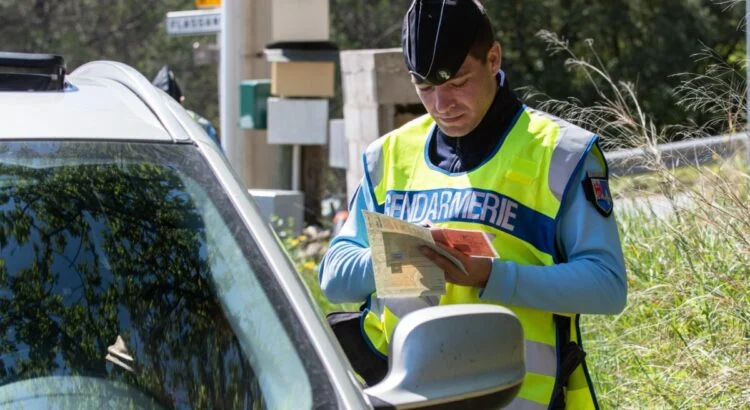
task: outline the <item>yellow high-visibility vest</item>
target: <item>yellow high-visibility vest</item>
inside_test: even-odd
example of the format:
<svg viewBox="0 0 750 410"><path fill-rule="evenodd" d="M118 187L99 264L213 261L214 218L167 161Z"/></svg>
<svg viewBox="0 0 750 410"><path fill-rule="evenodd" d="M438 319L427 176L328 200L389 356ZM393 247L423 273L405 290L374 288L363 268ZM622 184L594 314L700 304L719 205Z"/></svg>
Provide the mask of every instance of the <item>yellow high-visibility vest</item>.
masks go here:
<svg viewBox="0 0 750 410"><path fill-rule="evenodd" d="M603 155L596 145L596 135L548 114L524 107L519 112L509 132L502 138L493 154L475 169L461 173L450 173L431 164L428 158L428 143L434 134L435 124L429 114L416 119L372 143L364 154L365 173L378 212L415 223L428 220L437 227L478 230L489 233L501 259L528 265L551 265L556 263L556 232L561 206L588 153L592 153L606 166ZM578 314L562 314L515 306L506 306L518 316L524 329L527 374L518 396L508 409L545 409L549 407L558 380L559 346L555 315L570 317L570 339L580 345L579 318ZM442 297L409 298L378 298L375 293L369 298L362 323L363 332L375 351L388 355L388 343L399 318L419 308L438 304L491 303L479 298L481 289L448 284ZM598 408L586 365L582 362L569 378L566 387L566 409Z"/></svg>

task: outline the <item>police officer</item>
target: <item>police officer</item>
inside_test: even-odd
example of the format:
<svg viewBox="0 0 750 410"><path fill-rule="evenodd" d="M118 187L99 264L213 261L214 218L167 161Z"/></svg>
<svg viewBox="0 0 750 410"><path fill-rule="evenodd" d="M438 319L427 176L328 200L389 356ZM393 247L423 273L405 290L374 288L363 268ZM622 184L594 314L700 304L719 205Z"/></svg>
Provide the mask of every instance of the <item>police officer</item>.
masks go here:
<svg viewBox="0 0 750 410"><path fill-rule="evenodd" d="M320 285L331 302L363 302L360 341L337 322L338 335L356 371L370 384L376 383L387 371L388 342L399 317L418 308L438 304L467 303L496 303L512 309L524 326L527 376L517 398L509 405L509 409L598 408L582 347L579 320L581 314L616 314L624 308L627 290L625 268L608 182L607 165L598 143L599 136L555 117L524 105L513 93L501 67L501 50L483 6L476 0L414 0L403 20L402 39L403 54L412 82L428 113L374 141L363 154L364 177L350 205L350 216L325 255L320 268ZM361 210L376 211L419 224L431 221L433 229L450 228L480 230L491 236L499 258L475 258L446 246L442 247L463 262L468 276L446 259L425 248L422 253L445 271L446 294L438 298L380 299L375 291L372 260Z"/></svg>

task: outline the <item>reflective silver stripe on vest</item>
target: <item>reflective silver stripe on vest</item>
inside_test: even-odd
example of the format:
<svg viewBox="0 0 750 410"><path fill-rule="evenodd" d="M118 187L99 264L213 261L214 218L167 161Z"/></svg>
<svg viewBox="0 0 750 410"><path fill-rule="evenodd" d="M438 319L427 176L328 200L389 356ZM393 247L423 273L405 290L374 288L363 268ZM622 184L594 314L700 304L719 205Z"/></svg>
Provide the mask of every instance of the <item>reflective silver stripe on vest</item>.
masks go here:
<svg viewBox="0 0 750 410"><path fill-rule="evenodd" d="M369 306L367 307L369 311L373 313L379 318L382 320L382 315L383 311L382 300L378 298L374 297L372 297L370 301Z"/></svg>
<svg viewBox="0 0 750 410"><path fill-rule="evenodd" d="M372 189L375 190L382 180L384 171L384 166L382 146L386 140L387 137L384 136L371 143L363 154L365 171L368 175L369 179L372 184Z"/></svg>
<svg viewBox="0 0 750 410"><path fill-rule="evenodd" d="M548 408L548 405L539 403L526 399L517 397L506 407L503 408L506 410L544 410Z"/></svg>
<svg viewBox="0 0 750 410"><path fill-rule="evenodd" d="M526 368L527 372L531 372L548 376L555 377L557 370L557 357L555 347L545 344L528 340L526 340L525 343Z"/></svg>
<svg viewBox="0 0 750 410"><path fill-rule="evenodd" d="M530 112L536 115L542 116L556 123L560 128L560 133L552 157L548 175L549 187L558 200L562 201L563 196L569 182L586 153L593 140L597 138L596 134L590 132L552 115L537 110L529 109Z"/></svg>
<svg viewBox="0 0 750 410"><path fill-rule="evenodd" d="M370 144L363 155L364 159L365 172L369 175L373 191L381 183L384 175L384 164L382 147L387 138L395 138L395 134L387 134L379 138ZM436 125L433 121L425 135L425 141L432 134L436 126ZM419 121L430 115L425 113L423 116L412 120L412 122ZM401 127L405 127L409 126L410 122Z"/></svg>

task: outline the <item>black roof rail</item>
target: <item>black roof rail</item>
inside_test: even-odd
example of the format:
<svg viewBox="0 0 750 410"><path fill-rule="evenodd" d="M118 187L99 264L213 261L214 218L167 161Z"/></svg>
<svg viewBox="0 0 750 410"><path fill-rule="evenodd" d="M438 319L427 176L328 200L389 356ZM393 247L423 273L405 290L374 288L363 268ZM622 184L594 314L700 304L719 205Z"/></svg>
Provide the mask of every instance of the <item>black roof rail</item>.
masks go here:
<svg viewBox="0 0 750 410"><path fill-rule="evenodd" d="M0 91L46 91L63 90L65 86L66 63L62 56L49 54L8 52L0 52Z"/></svg>

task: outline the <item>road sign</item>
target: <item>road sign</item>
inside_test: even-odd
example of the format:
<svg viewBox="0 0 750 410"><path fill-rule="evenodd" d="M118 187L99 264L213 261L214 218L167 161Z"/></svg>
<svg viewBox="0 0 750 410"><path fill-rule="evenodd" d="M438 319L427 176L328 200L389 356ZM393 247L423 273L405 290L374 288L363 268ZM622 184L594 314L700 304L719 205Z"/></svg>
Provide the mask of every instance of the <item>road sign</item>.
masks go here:
<svg viewBox="0 0 750 410"><path fill-rule="evenodd" d="M217 8L221 6L222 1L220 0L195 0L195 6L200 9L213 8Z"/></svg>
<svg viewBox="0 0 750 410"><path fill-rule="evenodd" d="M168 12L166 18L166 30L168 34L177 36L184 35L191 35L212 34L220 32L221 22L221 9L206 9L200 10L178 11Z"/></svg>

